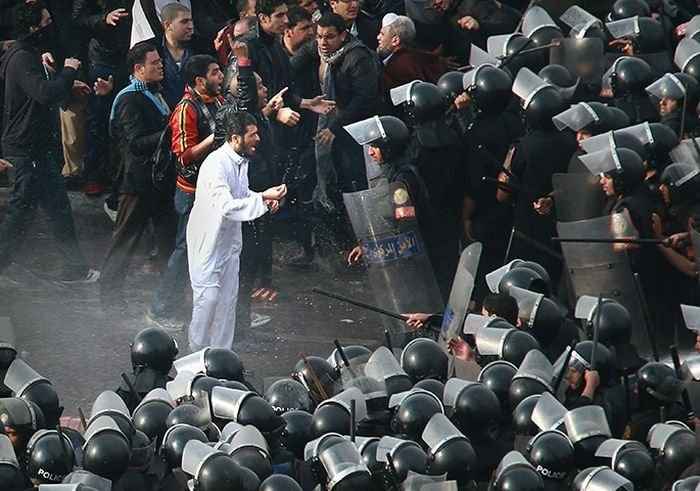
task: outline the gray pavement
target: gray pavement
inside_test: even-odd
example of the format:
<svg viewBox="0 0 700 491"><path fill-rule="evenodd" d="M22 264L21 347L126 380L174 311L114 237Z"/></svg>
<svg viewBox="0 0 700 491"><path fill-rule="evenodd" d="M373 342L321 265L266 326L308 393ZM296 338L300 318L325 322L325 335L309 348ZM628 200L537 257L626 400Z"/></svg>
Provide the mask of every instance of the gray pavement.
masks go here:
<svg viewBox="0 0 700 491"><path fill-rule="evenodd" d="M60 263L43 214L39 211L21 249L15 253L15 262L0 275L0 316L10 317L15 330L19 355L54 384L65 408L64 416L77 416L79 406L87 413L96 397L102 390L115 389L120 383L120 374L130 370L129 344L137 332L150 324L145 315L160 276L150 265L145 252L134 258L127 282L124 307L101 306L97 285L63 285L57 282L60 270ZM234 349L243 359L251 381L262 391L264 378L289 375L301 352L327 357L333 349L333 340L338 339L343 344L378 345L382 338L383 326L377 315L311 293L311 287L317 286L371 302L371 294L363 268L347 269L340 254L316 259L312 271L293 271L284 266L285 260L301 251L293 241L275 241L273 274L276 288L281 294L273 305L253 302L253 310L273 316L266 326L252 330L241 340L234 342ZM103 210L102 198L87 198L81 193L74 192L70 195L82 250L92 265L98 267L109 245L112 224ZM10 188L0 188L0 215L5 211L10 194ZM186 331L175 333L182 355L187 349ZM188 316L191 301L188 293L188 302L182 306L182 316Z"/></svg>

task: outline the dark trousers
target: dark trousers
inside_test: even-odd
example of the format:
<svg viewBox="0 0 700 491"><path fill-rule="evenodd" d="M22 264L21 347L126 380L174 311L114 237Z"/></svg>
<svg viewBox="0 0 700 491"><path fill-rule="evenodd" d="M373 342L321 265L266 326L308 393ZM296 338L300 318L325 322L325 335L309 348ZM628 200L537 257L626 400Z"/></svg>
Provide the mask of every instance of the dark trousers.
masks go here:
<svg viewBox="0 0 700 491"><path fill-rule="evenodd" d="M89 95L86 110L86 138L83 175L86 182L103 182L106 178L107 164L110 158L109 145L109 118L112 102L116 94L125 84L122 74L114 68L98 64L90 63L88 69L88 83L91 87L98 78L107 80L111 74L114 79L114 88L111 93L105 96Z"/></svg>
<svg viewBox="0 0 700 491"><path fill-rule="evenodd" d="M270 286L272 281L272 251L273 235L269 215L267 214L251 222L243 222L242 227L242 235L243 245L240 256L239 289L236 316L236 323L237 329L243 326L250 327L250 317L251 291L257 286Z"/></svg>
<svg viewBox="0 0 700 491"><path fill-rule="evenodd" d="M72 279L87 273L88 267L79 249L71 207L60 171L59 166L49 152L40 157L5 157L14 166L8 170L9 177L13 183L13 191L3 220L0 224L0 270L10 264L14 253L20 250L34 217L37 206L41 207L47 215L49 227L63 261L63 277Z"/></svg>
<svg viewBox="0 0 700 491"><path fill-rule="evenodd" d="M175 220L172 201L169 197L156 194L143 195L119 194L118 213L111 246L102 266L102 274L100 283L102 295L118 295L122 292L128 268L150 219L154 224L156 242L159 250L159 257L168 257L173 246L173 238L175 234Z"/></svg>
<svg viewBox="0 0 700 491"><path fill-rule="evenodd" d="M159 287L151 305L151 311L155 314L162 317L174 317L174 312L183 301L186 288L189 283L187 253L186 232L190 214L194 203L194 195L176 188L174 199L174 208L178 218L178 222L175 240L175 247L169 259Z"/></svg>

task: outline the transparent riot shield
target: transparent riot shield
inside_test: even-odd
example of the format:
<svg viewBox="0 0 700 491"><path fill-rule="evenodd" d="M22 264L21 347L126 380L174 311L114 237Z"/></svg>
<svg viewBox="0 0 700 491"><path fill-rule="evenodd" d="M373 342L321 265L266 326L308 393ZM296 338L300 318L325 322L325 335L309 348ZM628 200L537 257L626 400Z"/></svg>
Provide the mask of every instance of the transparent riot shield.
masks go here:
<svg viewBox="0 0 700 491"><path fill-rule="evenodd" d="M380 307L397 313L412 312L440 312L445 309L440 293L421 235L413 206L406 188L401 183L392 183L387 186L381 186L358 192L344 194L344 201L355 234L361 248L374 297L373 301ZM384 326L394 334L408 330L403 322L383 317Z"/></svg>
<svg viewBox="0 0 700 491"><path fill-rule="evenodd" d="M461 254L458 266L453 282L441 329L443 336L447 339L452 339L458 335L466 317L468 307L474 287L476 274L482 249L482 243L476 242L468 246Z"/></svg>
<svg viewBox="0 0 700 491"><path fill-rule="evenodd" d="M569 38L558 40L559 45L550 49L550 64L558 64L567 68L573 75L578 76L582 84L599 84L604 71L604 46L602 40L595 38L586 38L574 39Z"/></svg>
<svg viewBox="0 0 700 491"><path fill-rule="evenodd" d="M606 198L599 183L599 177L589 173L583 174L563 174L557 173L552 176L556 214L558 222L572 222L600 217L606 202Z"/></svg>
<svg viewBox="0 0 700 491"><path fill-rule="evenodd" d="M631 340L641 356L645 357L651 354L651 348L645 326L642 308L626 250L620 244L604 243L563 242L561 245L572 287L576 298L585 295L597 297L598 295L615 300L627 308L632 318L633 330ZM624 214L614 214L591 219L571 222L558 221L557 226L559 238L611 239L629 237L629 218Z"/></svg>

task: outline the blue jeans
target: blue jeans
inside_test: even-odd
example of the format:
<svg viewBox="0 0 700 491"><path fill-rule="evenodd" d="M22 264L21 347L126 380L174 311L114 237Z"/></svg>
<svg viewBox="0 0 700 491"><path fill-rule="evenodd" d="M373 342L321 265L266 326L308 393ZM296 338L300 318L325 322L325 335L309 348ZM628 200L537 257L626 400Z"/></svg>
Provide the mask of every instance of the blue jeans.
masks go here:
<svg viewBox="0 0 700 491"><path fill-rule="evenodd" d="M13 184L13 190L4 219L0 224L0 271L12 262L13 253L17 251L27 254L29 250L20 248L34 218L37 206L40 206L47 215L49 227L63 261L63 275L67 280L87 274L88 268L78 245L71 207L61 175L59 166L49 152L40 157L20 157L6 156L13 166L8 171L9 177ZM33 254L42 254L35 250Z"/></svg>
<svg viewBox="0 0 700 491"><path fill-rule="evenodd" d="M188 271L186 233L189 216L193 206L195 196L177 188L174 197L174 205L178 220L175 247L169 259L159 287L151 305L151 311L156 315L163 317L174 317L174 311L184 300L185 291L189 282Z"/></svg>

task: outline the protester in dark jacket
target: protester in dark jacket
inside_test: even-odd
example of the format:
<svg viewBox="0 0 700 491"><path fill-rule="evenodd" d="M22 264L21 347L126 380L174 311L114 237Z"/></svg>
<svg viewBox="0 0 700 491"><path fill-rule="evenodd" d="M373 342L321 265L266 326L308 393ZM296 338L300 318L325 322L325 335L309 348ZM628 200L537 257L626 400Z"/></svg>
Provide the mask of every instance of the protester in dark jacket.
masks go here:
<svg viewBox="0 0 700 491"><path fill-rule="evenodd" d="M0 228L0 271L12 261L12 252L20 250L20 242L25 236L33 215L31 211L40 205L48 215L51 229L64 262L62 279L66 281L96 281L100 274L89 269L78 247L70 203L57 165L50 151L57 121L53 106L68 99L72 91L89 92L89 87L75 79L80 62L73 58L66 59L63 68L51 82L47 78L37 46L41 46L46 35L50 33L51 17L48 11L39 3L22 3L16 9L14 19L20 38L3 57L1 63L0 82L4 87L4 103L2 144L4 155L10 164L10 177L14 182L13 193Z"/></svg>
<svg viewBox="0 0 700 491"><path fill-rule="evenodd" d="M162 190L155 186L153 176L154 154L161 143L169 150L170 138L164 131L167 127L170 110L158 91L158 84L163 78L162 62L154 46L148 43L139 43L132 48L127 56L127 65L132 72L131 83L116 96L111 115L113 134L121 143L120 148L122 161L119 173L119 204L112 244L104 262L101 289L103 301L110 303L119 302L129 264L149 220L157 227L156 236L159 242L159 251L165 258L171 253L175 219L172 207L173 182L162 183Z"/></svg>

